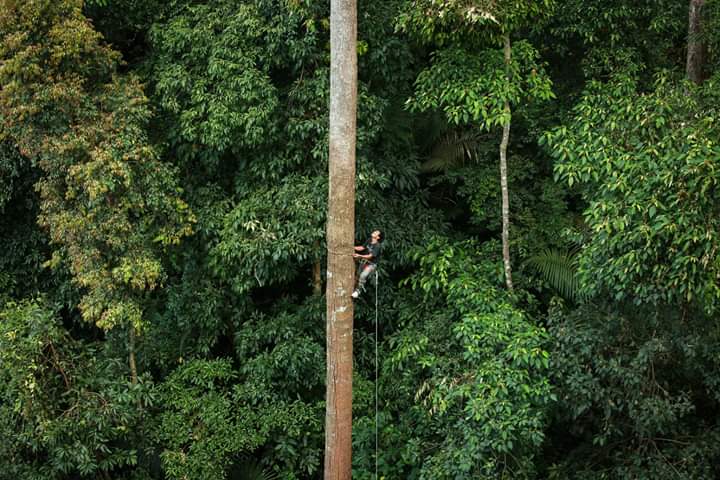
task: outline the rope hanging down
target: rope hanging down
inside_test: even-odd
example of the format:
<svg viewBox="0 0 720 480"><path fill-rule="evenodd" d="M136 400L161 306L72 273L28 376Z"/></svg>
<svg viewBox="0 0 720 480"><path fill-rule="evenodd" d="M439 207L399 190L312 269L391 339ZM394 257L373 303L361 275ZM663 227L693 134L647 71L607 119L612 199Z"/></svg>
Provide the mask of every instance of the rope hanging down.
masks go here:
<svg viewBox="0 0 720 480"><path fill-rule="evenodd" d="M376 267L375 274L375 480L378 480L378 451L379 447L378 438L378 277L378 272Z"/></svg>

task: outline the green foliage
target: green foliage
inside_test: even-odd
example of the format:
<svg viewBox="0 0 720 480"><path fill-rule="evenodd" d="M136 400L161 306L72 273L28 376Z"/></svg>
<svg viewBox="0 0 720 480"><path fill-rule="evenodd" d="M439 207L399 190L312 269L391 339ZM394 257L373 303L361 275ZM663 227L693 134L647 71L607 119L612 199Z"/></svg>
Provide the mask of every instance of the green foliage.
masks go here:
<svg viewBox="0 0 720 480"><path fill-rule="evenodd" d="M277 52L267 48L272 39L281 35L281 25L266 16L258 2L241 3L224 1L211 5L176 2L176 9L182 13L154 26L150 37L157 53L153 60L153 75L157 97L161 106L173 116L168 137L172 143L211 162L217 162L219 155L226 151L237 153L243 148L261 145L272 138L278 104L278 95L269 75L269 69L275 64Z"/></svg>
<svg viewBox="0 0 720 480"><path fill-rule="evenodd" d="M508 72L505 65L502 49L484 50L478 54L463 48L447 48L434 54L431 67L420 74L416 80L414 97L409 100L408 105L411 109L420 111L440 109L444 112L449 122L456 124L475 123L488 130L507 124L510 120L510 113L505 110L506 100L512 107L526 100L546 100L553 97L550 80L544 73L537 51L526 40L513 44L512 60Z"/></svg>
<svg viewBox="0 0 720 480"><path fill-rule="evenodd" d="M704 38L707 45L707 51L709 58L707 59L708 67L706 70L709 72L718 72L718 67L720 67L720 4L716 1L710 1L705 4L705 16L704 20L706 25Z"/></svg>
<svg viewBox="0 0 720 480"><path fill-rule="evenodd" d="M477 162L481 154L483 136L479 132L471 130L450 130L441 136L433 146L428 159L421 166L421 171L425 173L442 171L455 167L464 165L466 161L473 162Z"/></svg>
<svg viewBox="0 0 720 480"><path fill-rule="evenodd" d="M378 227L387 233L380 273L376 336L374 296L362 296L354 305L353 479L373 480L376 459L381 477L403 479L712 479L720 476L717 296L717 211L718 1L706 1L707 81L701 88L683 84L689 3L666 0L551 1L367 0L358 15L359 96L356 192L356 240ZM0 365L0 479L314 479L322 475L325 365L325 299L310 288L317 265L323 274L329 103L329 3L304 0L0 0L0 303ZM496 133L513 114L508 156L515 297L504 291L497 241L501 223ZM129 326L142 329L133 345L140 375L137 386L126 381ZM375 459L375 388L379 391L380 451ZM512 40L509 66L500 46ZM375 341L381 374L375 383ZM593 292L590 305L580 284Z"/></svg>
<svg viewBox="0 0 720 480"><path fill-rule="evenodd" d="M591 233L581 253L579 270L583 283L593 291L607 290L615 299L631 298L637 303L681 303L697 301L710 311L715 310L720 299L718 262L716 252L718 189L717 163L720 158L720 147L717 141L717 103L707 103L703 91L696 92L688 85L678 84L660 76L652 93L639 93L632 78L620 77L608 84L594 83L575 110L575 116L571 122L547 135L546 140L556 160L556 176L571 186L581 184L588 206L584 214ZM712 92L715 85L711 82L705 88Z"/></svg>
<svg viewBox="0 0 720 480"><path fill-rule="evenodd" d="M161 0L84 0L83 11L106 41L123 54L123 59L129 64L134 66L137 61L141 61L142 57L147 54L147 45L145 41L149 29L155 19L165 11L164 6L168 3Z"/></svg>
<svg viewBox="0 0 720 480"><path fill-rule="evenodd" d="M245 299L235 299L227 288L210 274L206 266L206 253L202 249L192 250L187 248L187 258L183 258L182 272L177 280L165 288L162 308L149 314L149 322L142 348L141 357L147 358L150 364L164 372L171 370L185 359L197 357L208 358L223 339L237 324L237 319L246 309Z"/></svg>
<svg viewBox="0 0 720 480"><path fill-rule="evenodd" d="M0 36L6 39L0 49L0 82L8 87L0 91L0 113L4 120L0 135L18 147L20 153L38 164L44 173L37 186L41 196L40 223L49 229L51 241L59 247L52 264L66 260L77 284L87 291L80 306L85 317L106 329L120 323L132 323L137 328L141 326L142 305L138 298L162 282L162 268L158 256L161 245L175 244L190 231L192 216L180 198L172 169L159 161L154 150L148 144L144 129L149 119L149 111L137 80L113 76L119 56L105 45L80 11L81 2L68 0L60 2L5 2L0 9Z"/></svg>
<svg viewBox="0 0 720 480"><path fill-rule="evenodd" d="M324 402L322 397L325 381L324 303L322 297L312 297L300 306L280 300L273 310L265 314L258 312L251 315L236 332L234 343L236 356L244 362L240 370L246 385L263 394L270 404L287 404L293 406L293 423L286 428L277 430L268 444L272 446L272 462L279 471L288 478L313 477L322 467Z"/></svg>
<svg viewBox="0 0 720 480"><path fill-rule="evenodd" d="M137 450L134 445L145 417L145 408L154 403L152 384L144 381L132 387L124 378L124 366L117 359L104 357L101 346L74 340L41 302L29 301L18 304L8 303L0 313L0 432L7 441L0 448L0 462L3 466L3 478L31 479L40 477L50 479L79 478L94 478L99 475L137 464Z"/></svg>
<svg viewBox="0 0 720 480"><path fill-rule="evenodd" d="M587 479L712 479L717 475L719 429L713 417L718 405L718 330L716 322L709 323L700 315L681 318L668 312L648 310L613 311L592 305L571 313L556 309L550 315L550 333L553 338L552 368L554 380L560 392L555 417L557 435L552 444L562 454L560 462L552 468L550 478Z"/></svg>
<svg viewBox="0 0 720 480"><path fill-rule="evenodd" d="M504 34L524 28L551 14L556 4L555 0L526 0L522 1L508 0L493 1L489 0L474 0L469 2L465 0L418 0L406 3L405 11L399 16L398 23L400 28L414 34L424 41L430 43L444 44L461 43L470 39L500 43Z"/></svg>
<svg viewBox="0 0 720 480"><path fill-rule="evenodd" d="M0 143L0 214L4 213L6 204L11 200L16 189L16 185L24 169L25 162L22 156L10 145L6 143Z"/></svg>
<svg viewBox="0 0 720 480"><path fill-rule="evenodd" d="M243 462L235 459L246 454L261 456L265 470L275 472L283 478L307 478L317 473L322 461L322 413L325 405L318 396L324 385L324 364L323 311L318 298L300 308L288 303L280 305L271 312L243 312L237 323L232 340L237 367L229 359L195 360L181 359L162 387L161 403L164 407L155 430L155 444L163 459L164 471L172 472L173 478L232 478ZM188 437L187 430L195 432Z"/></svg>
<svg viewBox="0 0 720 480"><path fill-rule="evenodd" d="M288 176L278 185L255 192L240 200L224 220L224 226L220 233L221 240L211 253L211 267L222 277L231 277L234 290L241 293L253 287L290 281L297 273L297 267L319 258L320 241L324 239L324 213L326 202L326 181L320 178Z"/></svg>
<svg viewBox="0 0 720 480"><path fill-rule="evenodd" d="M577 65L587 78L602 78L618 70L634 66L649 70L653 73L660 69L683 65L684 57L677 45L685 42L687 34L687 3L669 0L570 0L563 2L562 9L558 9L549 24L549 33L557 38L553 50L563 58L562 62L569 62L567 73L572 75L571 69Z"/></svg>
<svg viewBox="0 0 720 480"><path fill-rule="evenodd" d="M576 301L581 300L585 298L579 278L577 274L577 250L563 251L553 249L548 249L532 256L528 260L528 264L539 272L564 298Z"/></svg>
<svg viewBox="0 0 720 480"><path fill-rule="evenodd" d="M271 472L266 469L259 463L249 458L245 458L240 465L234 468L229 474L229 478L233 480L278 480L279 478L275 472Z"/></svg>
<svg viewBox="0 0 720 480"><path fill-rule="evenodd" d="M54 301L62 302L67 299L60 299L58 286L63 285L61 289L74 290L66 285L66 272L57 272L53 275L43 269L42 265L46 260L49 249L48 240L36 222L39 200L32 187L38 177L38 172L30 166L30 162L7 144L1 144L0 149L0 198L0 242L3 246L3 253L0 257L0 305L11 299L19 299L32 295L43 293Z"/></svg>
<svg viewBox="0 0 720 480"><path fill-rule="evenodd" d="M306 413L302 402L281 402L271 392L252 383L240 383L238 375L229 361L220 359L210 361L196 360L186 363L174 371L162 386L160 398L165 408L160 417L156 433L164 469L169 479L185 479L226 478L228 460L235 456L251 452L264 444L274 432L300 433Z"/></svg>
<svg viewBox="0 0 720 480"><path fill-rule="evenodd" d="M546 333L527 320L495 282L496 272L473 259L486 255L470 243L452 244L442 240L437 240L414 253L421 270L408 280L415 293L402 295L398 308L401 316L401 328L386 340L382 377L393 382L380 390L383 407L382 438L404 443L385 445L382 455L383 474L388 478L532 478L532 458L542 442L546 408L554 397L547 378L548 354L545 349ZM417 305L413 309L404 301Z"/></svg>
<svg viewBox="0 0 720 480"><path fill-rule="evenodd" d="M511 247L518 259L527 259L549 248L562 249L570 242L577 242L578 238L569 238L569 233L577 230L576 219L569 211L569 203L565 187L554 182L548 175L552 168L544 159L519 154L510 156L509 161L515 166L508 174L508 182L513 187L510 191L511 219L513 235ZM501 228L500 195L500 182L497 174L496 153L497 144L485 140L477 145L477 163L457 166L435 176L429 181L435 197L446 196L453 200L456 209L448 211L447 215L467 215L467 222L472 225L473 233L484 238L499 234ZM519 121L516 129L519 149L527 148L520 141L533 142ZM519 262L519 275L524 267L524 263ZM526 272L534 276L534 270ZM524 281L518 276L518 281Z"/></svg>

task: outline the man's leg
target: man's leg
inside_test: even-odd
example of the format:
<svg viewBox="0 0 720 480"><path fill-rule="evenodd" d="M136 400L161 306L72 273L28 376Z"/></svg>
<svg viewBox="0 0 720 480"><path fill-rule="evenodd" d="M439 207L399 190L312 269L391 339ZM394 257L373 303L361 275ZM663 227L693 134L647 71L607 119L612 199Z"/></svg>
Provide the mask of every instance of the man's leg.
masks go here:
<svg viewBox="0 0 720 480"><path fill-rule="evenodd" d="M371 274L375 271L376 265L372 264L366 264L362 269L359 277L358 286L353 294L353 297L356 298L359 296L360 292L364 291L364 286L367 280Z"/></svg>

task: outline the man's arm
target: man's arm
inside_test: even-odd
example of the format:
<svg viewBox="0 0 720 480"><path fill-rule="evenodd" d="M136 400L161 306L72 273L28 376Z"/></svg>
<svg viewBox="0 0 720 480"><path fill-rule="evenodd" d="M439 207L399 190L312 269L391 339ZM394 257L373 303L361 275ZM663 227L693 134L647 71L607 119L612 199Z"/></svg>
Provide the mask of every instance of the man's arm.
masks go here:
<svg viewBox="0 0 720 480"><path fill-rule="evenodd" d="M356 252L364 250L366 248L363 246L355 246L354 249Z"/></svg>
<svg viewBox="0 0 720 480"><path fill-rule="evenodd" d="M368 260L372 259L373 257L372 253L364 255L356 253L354 253L353 256L355 258L360 258Z"/></svg>

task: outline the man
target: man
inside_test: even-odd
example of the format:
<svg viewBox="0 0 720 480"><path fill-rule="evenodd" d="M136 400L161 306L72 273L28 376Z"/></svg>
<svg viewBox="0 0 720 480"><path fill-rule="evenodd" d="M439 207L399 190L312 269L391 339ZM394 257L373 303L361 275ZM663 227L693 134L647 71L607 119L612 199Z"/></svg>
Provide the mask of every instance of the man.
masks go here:
<svg viewBox="0 0 720 480"><path fill-rule="evenodd" d="M354 246L355 252L353 255L354 258L360 259L360 263L359 270L360 270L357 287L351 296L356 299L364 289L365 283L371 274L376 270L378 261L381 253L381 244L384 238L383 232L379 230L374 230L371 234L370 239L362 246Z"/></svg>

